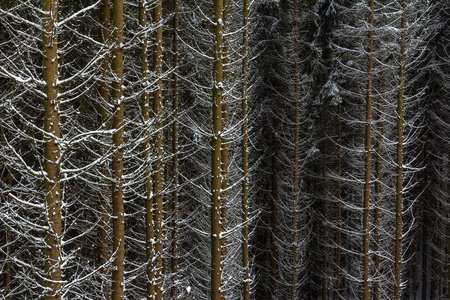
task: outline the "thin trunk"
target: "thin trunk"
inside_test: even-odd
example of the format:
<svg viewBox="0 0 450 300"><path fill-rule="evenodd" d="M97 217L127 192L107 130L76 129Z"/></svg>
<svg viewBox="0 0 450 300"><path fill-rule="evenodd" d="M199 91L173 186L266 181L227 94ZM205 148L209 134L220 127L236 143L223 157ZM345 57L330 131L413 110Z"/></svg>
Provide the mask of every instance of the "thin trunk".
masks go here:
<svg viewBox="0 0 450 300"><path fill-rule="evenodd" d="M109 259L109 254L110 244L108 236L109 228L109 218L110 214L108 202L110 194L110 189L105 179L105 181L100 194L100 215L99 232L100 242L98 252L98 262L99 266L105 265ZM100 94L103 102L99 107L99 119L102 129L109 130L108 117L108 112L105 107L110 100L109 97L109 88L106 80L109 73L109 56L107 53L102 63L102 78L103 80L100 85ZM102 24L101 35L101 43L104 44L109 43L110 35L110 7L109 0L103 0L100 11L100 23ZM110 288L106 279L108 275L108 267L100 268L99 282L101 291L101 299L110 300ZM108 167L104 165L101 171L104 178L109 177ZM106 147L102 147L102 152L106 154Z"/></svg>
<svg viewBox="0 0 450 300"><path fill-rule="evenodd" d="M446 241L447 245L446 250L447 257L446 262L447 260L446 269L447 272L446 277L447 275L446 281L446 285L447 299L450 300L450 224L447 224L446 226L447 236Z"/></svg>
<svg viewBox="0 0 450 300"><path fill-rule="evenodd" d="M338 201L337 204L337 220L336 243L337 248L336 253L336 272L335 295L335 300L339 300L341 297L340 289L341 283L341 256L342 236L341 232L342 212L341 206L342 194L341 180L338 177L336 196ZM342 135L341 112L341 102L338 105L338 141L337 145L338 149L338 176L340 177L342 173L342 162L341 153Z"/></svg>
<svg viewBox="0 0 450 300"><path fill-rule="evenodd" d="M402 208L403 192L403 134L404 112L404 100L405 78L406 52L406 35L407 25L406 14L407 0L402 0L401 31L401 42L400 65L399 75L400 79L398 96L397 111L397 143L396 166L396 213L395 221L396 225L395 236L395 243L394 272L395 276L394 291L394 300L401 300L401 277L402 255L402 236L403 214Z"/></svg>
<svg viewBox="0 0 450 300"><path fill-rule="evenodd" d="M297 263L297 249L298 217L298 206L299 192L298 188L299 182L299 159L300 133L300 84L299 61L299 9L297 0L294 0L295 20L295 47L294 51L295 59L295 110L295 131L294 168L294 189L292 231L293 232L292 239L292 261L291 265L292 271L291 270L290 294L290 298L294 300L296 299Z"/></svg>
<svg viewBox="0 0 450 300"><path fill-rule="evenodd" d="M244 0L243 5L243 24L244 28L243 37L243 50L242 73L242 116L243 120L242 129L242 167L243 171L242 176L243 176L242 191L242 218L243 224L242 235L243 239L242 244L243 266L244 270L243 293L243 300L250 300L250 283L249 260L249 253L248 240L249 236L248 219L248 199L249 189L248 166L248 105L247 101L248 93L248 59L249 45L248 41L249 37L248 27L249 15L249 0Z"/></svg>
<svg viewBox="0 0 450 300"><path fill-rule="evenodd" d="M222 171L221 196L221 231L226 233L228 226L228 211L227 207L228 203L228 154L229 150L228 141L223 135L221 142L222 142L221 151L221 167ZM228 42L224 34L222 42L223 42L223 81L226 86L228 75L227 65L228 61L227 57L228 53ZM228 127L228 112L229 108L226 97L222 96L222 131L226 131ZM221 240L221 264L222 272L225 272L225 263L227 255L227 241L225 235ZM223 20L224 26L227 26L228 9L227 4L227 0L223 0ZM221 298L226 299L226 290L223 288Z"/></svg>
<svg viewBox="0 0 450 300"><path fill-rule="evenodd" d="M111 94L111 99L114 104L114 111L112 128L114 131L113 137L114 151L112 163L113 181L112 197L113 215L113 252L114 256L112 276L112 299L115 300L123 299L124 283L124 211L123 188L123 149L122 147L123 141L124 109L123 98L123 45L123 0L113 0L113 41L112 66L113 78Z"/></svg>
<svg viewBox="0 0 450 300"><path fill-rule="evenodd" d="M173 94L172 105L173 113L172 136L172 150L173 156L172 160L173 164L173 185L174 183L172 210L173 213L172 218L172 258L171 262L172 282L171 298L176 300L178 293L178 288L177 284L178 274L178 255L179 251L178 246L178 187L179 180L178 175L178 100L179 94L178 73L178 0L173 0L173 51L174 55L173 60L173 66L174 70L173 75Z"/></svg>
<svg viewBox="0 0 450 300"><path fill-rule="evenodd" d="M429 181L429 166L428 168L429 161L428 150L429 138L429 134L428 113L425 120L426 124L426 134L424 146L424 162L425 166L424 173L424 184L422 216L422 299L424 300L428 299L427 295L428 285L428 245L429 241L428 238L429 216L428 218L429 204L428 205L429 197L428 189Z"/></svg>
<svg viewBox="0 0 450 300"><path fill-rule="evenodd" d="M323 221L323 237L322 243L323 241L322 261L322 300L327 300L327 270L328 266L327 261L327 235L328 229L326 224L327 220L327 199L328 195L327 178L327 142L326 138L327 125L325 125L324 130L324 137L325 137L323 145L323 180L322 184L323 190L322 209ZM327 116L326 108L325 106L324 112L325 116L325 121Z"/></svg>
<svg viewBox="0 0 450 300"><path fill-rule="evenodd" d="M163 164L162 160L163 156L163 133L162 108L163 104L162 93L162 41L162 0L156 0L153 12L153 22L157 27L154 33L153 60L153 66L156 79L156 89L153 95L153 112L156 118L156 125L154 137L154 146L156 155L154 165L153 190L153 203L154 207L153 214L154 228L156 232L154 249L155 261L154 271L155 299L162 300L162 290L163 276L162 272L163 264L162 257L163 247L162 240L163 230L162 226L163 220Z"/></svg>
<svg viewBox="0 0 450 300"><path fill-rule="evenodd" d="M274 150L272 158L272 170L271 211L271 266L270 295L273 300L277 299L277 283L278 267L277 263L278 259L277 242L277 218L278 191L278 168L279 142L278 138L279 122L278 111L279 101L278 96L275 96L274 115L273 123L274 125L274 139L273 143Z"/></svg>
<svg viewBox="0 0 450 300"><path fill-rule="evenodd" d="M372 75L373 69L373 52L374 8L374 0L369 0L370 11L369 22L369 31L368 38L369 36L368 59L368 69L367 73L368 77L367 87L366 104L365 146L365 168L364 183L363 226L363 300L369 300L369 239L370 225L369 216L371 179L371 156L372 146L371 142L372 120L372 102L373 94L372 90L373 86L373 79Z"/></svg>
<svg viewBox="0 0 450 300"><path fill-rule="evenodd" d="M57 53L58 47L58 39L56 26L58 9L58 0L44 0L42 16L43 40L43 78L45 82L44 119L45 142L44 147L44 170L46 174L44 182L44 189L46 201L45 206L47 216L48 228L45 235L45 244L48 245L44 250L45 262L45 281L44 279L45 293L44 300L57 299L61 299L61 263L60 258L61 236L61 202L60 179L60 167L59 163L60 155L59 141L60 135L60 103L58 97L58 57Z"/></svg>
<svg viewBox="0 0 450 300"><path fill-rule="evenodd" d="M220 208L221 202L220 198L221 182L221 147L222 143L221 138L222 116L223 79L223 0L214 0L215 21L214 32L215 39L214 48L214 65L213 70L214 80L212 106L213 123L212 154L212 174L211 191L212 195L211 200L211 300L217 300L221 299L221 294L220 290L221 286L221 243Z"/></svg>
<svg viewBox="0 0 450 300"><path fill-rule="evenodd" d="M150 133L147 126L150 119L150 102L148 88L150 84L149 81L149 76L148 57L147 53L148 49L148 40L146 32L147 28L147 8L145 0L139 0L139 25L142 32L140 38L141 47L140 51L141 67L141 71L143 79L143 88L144 90L141 96L141 111L145 128L145 137L149 137ZM147 299L154 299L155 295L154 283L153 260L154 255L152 242L154 238L153 212L152 207L153 203L151 195L152 195L151 168L147 165L145 176L144 189L145 187L146 235L146 258L147 264L146 268L147 274ZM145 139L143 146L143 161L149 164L150 160L150 143L149 139Z"/></svg>

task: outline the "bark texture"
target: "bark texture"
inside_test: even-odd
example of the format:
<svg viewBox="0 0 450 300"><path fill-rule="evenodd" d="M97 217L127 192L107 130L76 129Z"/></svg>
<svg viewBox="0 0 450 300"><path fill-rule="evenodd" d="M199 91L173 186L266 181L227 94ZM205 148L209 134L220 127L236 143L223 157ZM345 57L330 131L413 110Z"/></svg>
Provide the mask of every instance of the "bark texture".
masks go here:
<svg viewBox="0 0 450 300"><path fill-rule="evenodd" d="M222 272L221 267L221 228L220 222L221 190L221 151L222 139L221 135L222 123L222 108L223 86L223 0L214 0L215 23L214 32L215 41L214 48L214 61L213 72L214 80L212 106L213 125L212 152L212 158L211 209L211 296L211 300L217 300L221 299L221 277Z"/></svg>
<svg viewBox="0 0 450 300"><path fill-rule="evenodd" d="M45 234L45 242L47 246L44 251L45 261L45 276L44 287L46 288L44 298L45 300L56 299L61 299L61 262L60 258L61 236L61 199L60 176L60 149L59 145L60 133L60 105L58 97L58 59L57 55L58 47L58 40L56 24L58 21L58 0L43 0L43 7L42 21L43 33L43 78L45 82L44 117L45 145L44 143L44 170L46 174L44 182L46 220L48 228Z"/></svg>
<svg viewBox="0 0 450 300"><path fill-rule="evenodd" d="M112 41L113 39L112 68L113 78L111 93L111 99L114 104L114 111L112 129L114 130L113 139L114 151L112 163L113 182L112 195L113 217L113 256L114 254L112 277L112 299L115 300L123 299L124 285L124 210L123 187L123 137L124 115L123 92L123 17L123 0L113 0L113 20Z"/></svg>

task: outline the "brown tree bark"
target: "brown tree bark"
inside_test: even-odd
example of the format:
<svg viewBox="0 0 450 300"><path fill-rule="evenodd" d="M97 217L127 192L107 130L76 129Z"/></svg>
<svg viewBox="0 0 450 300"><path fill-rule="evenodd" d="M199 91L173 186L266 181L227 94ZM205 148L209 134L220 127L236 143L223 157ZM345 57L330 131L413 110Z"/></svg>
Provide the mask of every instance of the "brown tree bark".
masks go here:
<svg viewBox="0 0 450 300"><path fill-rule="evenodd" d="M368 79L367 85L366 106L365 145L365 170L364 177L363 224L363 300L369 300L369 241L370 223L369 218L371 179L371 158L372 144L371 142L372 122L373 76L373 45L374 41L373 37L374 25L374 0L369 0L370 13L369 17L368 52L368 69L367 73Z"/></svg>
<svg viewBox="0 0 450 300"><path fill-rule="evenodd" d="M178 52L178 28L179 24L178 17L178 0L173 0L173 45L173 66L174 70L173 75L173 92L172 105L173 113L172 136L172 150L173 156L172 160L173 166L173 185L174 183L172 210L172 258L171 262L172 282L171 298L176 299L178 292L178 287L176 283L178 278L178 256L179 252L178 245L178 187L179 182L178 167L178 101L179 97L178 68L178 61L179 57Z"/></svg>
<svg viewBox="0 0 450 300"><path fill-rule="evenodd" d="M114 131L113 137L114 151L112 163L113 182L112 195L113 217L113 252L114 258L112 276L112 300L124 299L124 239L125 235L124 228L124 211L123 188L123 137L124 115L123 92L122 86L123 80L123 0L113 0L113 42L112 65L113 79L111 93L111 100L114 104L114 111L112 128Z"/></svg>
<svg viewBox="0 0 450 300"><path fill-rule="evenodd" d="M404 101L406 58L406 39L407 23L406 16L407 0L402 0L401 31L401 39L400 66L399 77L400 77L397 106L397 143L396 166L396 197L395 201L396 205L395 218L395 244L394 267L394 274L395 278L394 289L394 300L401 300L401 278L402 256L402 237L403 215L402 203L403 197L403 134L404 112Z"/></svg>
<svg viewBox="0 0 450 300"><path fill-rule="evenodd" d="M214 46L214 61L213 72L214 80L212 106L213 123L212 156L211 211L211 300L217 300L221 299L221 294L220 290L221 284L221 237L220 214L220 207L221 203L220 199L221 181L221 147L222 143L221 139L222 115L223 79L223 4L223 0L214 0L215 25L214 30L215 41Z"/></svg>
<svg viewBox="0 0 450 300"><path fill-rule="evenodd" d="M146 234L145 240L146 250L146 258L147 264L146 268L147 278L147 299L155 299L155 293L153 261L154 254L152 242L154 238L153 206L152 191L152 185L151 168L148 164L146 168L144 187L145 191L145 202ZM148 41L146 33L145 33L147 25L147 10L146 1L143 0L139 0L139 25L142 32L140 36L141 49L140 50L141 70L144 90L141 96L141 113L146 127L150 119L150 102L148 88L149 84L149 74L148 57L147 53L148 49ZM150 141L146 138L143 144L143 161L150 164ZM151 133L146 128L144 136L149 137Z"/></svg>
<svg viewBox="0 0 450 300"><path fill-rule="evenodd" d="M153 206L154 204L153 217L155 235L154 256L155 254L154 278L155 292L156 300L162 300L163 266L163 261L162 257L163 247L162 241L163 235L163 230L162 226L163 220L163 159L163 132L162 107L163 103L162 94L162 54L162 0L158 0L154 3L153 16L153 23L157 26L154 35L153 58L153 66L156 79L156 89L153 95L153 112L156 118L156 125L154 137L154 146L156 155L154 164L153 187Z"/></svg>
<svg viewBox="0 0 450 300"><path fill-rule="evenodd" d="M45 264L45 278L44 283L45 288L44 300L57 299L61 299L61 263L60 258L61 236L61 201L60 178L60 151L58 138L60 140L60 103L58 97L58 85L57 81L59 76L57 51L58 49L58 39L56 26L58 14L58 0L43 0L42 26L43 30L43 78L45 82L44 117L45 145L44 143L44 170L46 174L44 182L46 220L48 228L45 234L45 244L48 246L44 248Z"/></svg>
<svg viewBox="0 0 450 300"><path fill-rule="evenodd" d="M228 187L229 182L228 175L228 154L229 150L228 141L225 136L222 136L221 157L222 183L221 184L221 232L226 232L228 228L228 196L229 198ZM228 70L227 66L228 62L228 42L225 34L222 41L223 43L223 84L226 85L228 77ZM229 106L226 98L223 94L222 101L222 131L226 131L228 127L228 122ZM225 263L227 256L227 240L224 235L221 240L221 263L222 273L225 269ZM228 11L227 0L223 0L223 19L224 29L227 25ZM221 293L222 300L226 300L226 291L224 288Z"/></svg>
<svg viewBox="0 0 450 300"><path fill-rule="evenodd" d="M248 241L249 237L248 218L249 215L248 208L249 180L248 175L248 104L247 100L248 96L248 65L249 43L249 33L248 29L249 15L249 0L244 0L243 5L243 24L244 28L243 37L243 50L242 73L242 116L243 120L242 129L242 174L243 178L242 189L242 220L243 224L242 235L243 239L242 244L243 266L244 270L243 293L243 300L250 300L250 282L249 259L249 252Z"/></svg>

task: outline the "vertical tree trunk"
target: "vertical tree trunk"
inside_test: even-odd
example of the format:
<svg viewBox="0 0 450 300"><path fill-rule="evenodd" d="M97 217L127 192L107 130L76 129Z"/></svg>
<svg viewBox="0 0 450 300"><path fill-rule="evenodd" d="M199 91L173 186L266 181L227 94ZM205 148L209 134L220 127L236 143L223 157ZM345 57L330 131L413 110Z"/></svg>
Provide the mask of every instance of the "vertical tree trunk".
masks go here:
<svg viewBox="0 0 450 300"><path fill-rule="evenodd" d="M447 245L445 250L447 255L446 262L447 262L446 267L447 274L445 275L447 276L445 285L447 294L447 299L450 300L450 224L447 223L446 228L447 235L446 242Z"/></svg>
<svg viewBox="0 0 450 300"><path fill-rule="evenodd" d="M335 295L335 300L341 299L340 287L341 285L341 256L342 236L341 232L342 212L341 206L342 194L341 180L342 179L338 178L336 194L337 200L337 220L336 243L336 272ZM338 149L338 176L340 177L342 173L342 162L341 153L342 135L341 112L341 102L338 105L338 141L337 145Z"/></svg>
<svg viewBox="0 0 450 300"><path fill-rule="evenodd" d="M244 0L243 5L243 24L244 28L243 37L243 50L242 73L242 116L243 120L242 129L242 174L243 178L242 189L242 218L243 226L242 233L243 239L242 244L243 266L244 270L243 293L243 300L250 300L250 283L248 237L249 239L248 217L249 213L248 208L249 180L248 175L248 104L247 100L248 96L247 89L248 91L248 63L249 41L248 23L249 19L249 0Z"/></svg>
<svg viewBox="0 0 450 300"><path fill-rule="evenodd" d="M298 211L298 206L299 192L298 188L299 180L299 159L300 133L300 83L299 60L299 12L298 1L294 0L295 28L295 47L294 52L295 58L295 134L294 165L294 189L292 231L292 260L291 265L292 271L291 271L290 294L290 299L295 300L296 298L297 260L297 255Z"/></svg>
<svg viewBox="0 0 450 300"><path fill-rule="evenodd" d="M406 14L407 0L402 0L401 31L401 42L400 65L399 75L400 79L398 95L397 110L397 143L396 166L396 208L395 221L396 225L395 236L395 246L394 269L395 280L394 287L394 300L401 300L401 277L402 255L402 236L403 214L402 208L403 192L403 134L404 112L404 100L405 78L406 52L406 35L407 25Z"/></svg>
<svg viewBox="0 0 450 300"><path fill-rule="evenodd" d="M221 294L220 290L221 284L221 244L220 209L221 171L221 147L222 143L221 138L222 116L223 78L223 0L214 0L215 23L214 32L215 39L214 48L214 61L213 72L214 80L212 105L213 127L212 148L213 146L212 157L211 210L211 300L217 300L221 299Z"/></svg>
<svg viewBox="0 0 450 300"><path fill-rule="evenodd" d="M327 144L327 139L326 141L327 136L326 132L327 130L327 126L325 123L324 128L324 136L325 138L323 144L323 180L322 185L323 189L322 212L323 218L322 225L323 223L322 252L322 300L327 300L327 270L328 266L327 261L327 239L328 229L326 224L327 222L327 205L328 189L327 184L328 186L327 179L327 151L328 153ZM327 115L327 111L326 104L324 104L324 116L325 116L324 120L326 120Z"/></svg>
<svg viewBox="0 0 450 300"><path fill-rule="evenodd" d="M374 14L374 0L369 0L370 13L369 18L369 32L368 36L369 40L368 53L368 69L367 73L368 79L367 85L366 106L365 145L365 170L364 179L363 228L363 300L369 300L369 236L370 228L369 215L371 180L371 150L372 146L371 142L372 120L372 102L373 94L372 90L373 86L373 48Z"/></svg>
<svg viewBox="0 0 450 300"><path fill-rule="evenodd" d="M146 138L143 144L143 160L145 163L150 164L150 142L148 138L151 134L147 128L150 117L150 104L148 88L150 84L149 81L149 76L148 57L147 53L148 49L148 41L146 32L147 22L147 2L144 0L139 0L139 25L142 32L140 39L141 47L140 51L141 69L143 80L143 88L144 90L141 96L141 113L146 127L145 134L144 134ZM154 299L155 295L154 280L153 257L154 257L153 246L154 233L153 212L152 188L151 167L148 165L146 169L144 186L145 190L146 232L146 239L145 243L146 247L147 275L147 299Z"/></svg>
<svg viewBox="0 0 450 300"><path fill-rule="evenodd" d="M428 189L429 181L429 154L428 156L429 133L428 114L426 114L426 131L424 147L424 163L425 167L424 174L424 187L422 209L422 299L424 300L428 299L427 295L428 285L428 245L429 241L428 237L429 217L428 218L429 204L428 205L429 197Z"/></svg>
<svg viewBox="0 0 450 300"><path fill-rule="evenodd" d="M112 299L115 300L123 299L124 283L124 211L123 188L123 150L122 146L123 142L124 111L123 96L123 33L123 0L113 0L113 53L112 66L113 78L111 94L111 99L114 104L114 111L112 128L114 131L113 137L114 151L112 163L113 181L112 197L113 215L113 252L114 256L112 278Z"/></svg>
<svg viewBox="0 0 450 300"><path fill-rule="evenodd" d="M271 206L271 266L270 295L271 299L276 300L277 298L277 287L278 265L277 236L277 231L278 213L277 209L278 199L278 166L279 144L278 136L279 124L278 110L279 106L279 101L278 96L275 96L273 125L274 127L274 139L273 144L274 150L272 158L272 175Z"/></svg>
<svg viewBox="0 0 450 300"><path fill-rule="evenodd" d="M109 254L110 244L108 236L109 232L109 218L110 214L108 202L110 194L110 190L105 181L100 196L100 208L101 212L99 228L100 245L98 251L98 262L99 266L105 265L109 259ZM102 63L102 76L103 80L100 85L100 95L104 103L99 107L100 117L99 121L102 126L102 129L109 130L108 117L109 119L108 112L105 106L109 101L109 88L106 81L109 74L109 56L107 53ZM110 35L110 7L109 0L103 0L100 10L100 23L102 24L101 35L101 43L105 44L109 43ZM101 299L110 300L110 289L106 280L108 273L108 268L105 267L100 269L99 283L100 285ZM105 164L101 171L105 179L109 176L108 168ZM101 152L106 153L107 149L103 146Z"/></svg>
<svg viewBox="0 0 450 300"><path fill-rule="evenodd" d="M171 262L172 282L173 284L171 292L171 298L176 300L178 293L177 279L178 277L178 216L178 185L179 181L178 174L178 100L179 94L178 73L178 0L173 0L173 51L174 55L173 60L173 66L174 70L173 75L173 94L172 105L173 113L172 136L172 150L173 156L172 160L173 164L173 180L174 188L173 193L172 214L172 258Z"/></svg>
<svg viewBox="0 0 450 300"><path fill-rule="evenodd" d="M154 249L155 255L154 281L156 298L158 300L162 300L162 282L163 284L162 271L163 265L162 256L163 246L162 241L163 227L162 229L163 217L163 164L162 160L163 154L163 134L162 107L163 103L162 96L162 13L162 0L156 0L153 12L153 22L157 27L154 33L153 60L153 66L156 79L156 89L153 95L153 111L156 118L156 125L154 137L154 146L156 156L154 164L153 191L153 204L155 207L153 213L154 228L156 232Z"/></svg>
<svg viewBox="0 0 450 300"><path fill-rule="evenodd" d="M45 278L44 285L46 289L44 297L45 300L56 299L61 299L61 263L60 258L61 236L61 202L60 179L60 151L58 138L60 138L60 105L58 97L58 58L57 54L58 46L58 39L56 26L58 11L58 0L44 0L42 14L43 42L43 78L45 82L44 119L45 142L44 147L44 170L46 174L44 182L44 189L46 201L45 206L47 223L48 228L45 235L45 244L48 246L44 248L45 264Z"/></svg>
<svg viewBox="0 0 450 300"><path fill-rule="evenodd" d="M228 227L228 209L227 209L229 193L228 192L228 151L229 153L228 140L222 135L221 158L222 181L221 186L221 232L226 232ZM225 35L224 35L222 40L223 44L223 82L225 86L227 84L228 74L227 66L228 60L227 56L228 54L228 42ZM224 95L222 98L222 131L226 131L228 127L228 114L229 106ZM221 263L222 273L225 269L225 262L227 255L227 240L224 235L221 240ZM223 20L224 26L227 26L228 11L227 0L223 0ZM221 298L224 300L226 297L226 291L224 288Z"/></svg>

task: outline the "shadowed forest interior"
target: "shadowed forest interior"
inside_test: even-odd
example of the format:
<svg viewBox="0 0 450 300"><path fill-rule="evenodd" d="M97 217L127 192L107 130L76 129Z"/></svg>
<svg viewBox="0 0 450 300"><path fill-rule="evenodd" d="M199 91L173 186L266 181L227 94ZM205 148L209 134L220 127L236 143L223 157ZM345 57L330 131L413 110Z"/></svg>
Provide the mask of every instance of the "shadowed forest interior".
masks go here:
<svg viewBox="0 0 450 300"><path fill-rule="evenodd" d="M22 299L180 299L243 300L450 299L450 0L0 0L0 297L5 300Z"/></svg>

